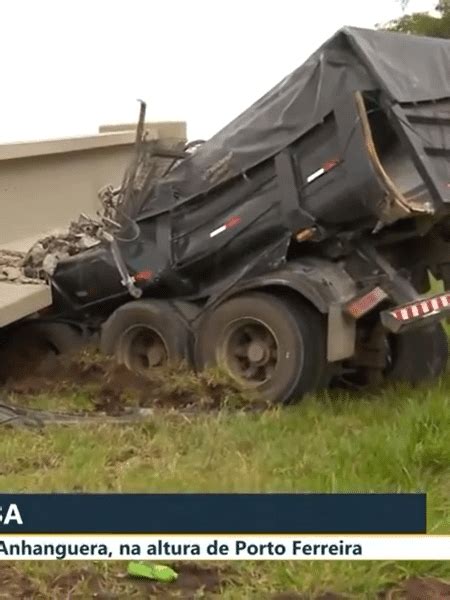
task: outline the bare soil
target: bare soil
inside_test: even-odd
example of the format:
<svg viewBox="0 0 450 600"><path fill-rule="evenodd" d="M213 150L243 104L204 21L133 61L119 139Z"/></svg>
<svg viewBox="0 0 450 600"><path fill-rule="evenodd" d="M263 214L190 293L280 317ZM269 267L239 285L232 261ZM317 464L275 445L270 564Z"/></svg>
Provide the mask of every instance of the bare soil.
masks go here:
<svg viewBox="0 0 450 600"><path fill-rule="evenodd" d="M423 578L415 577L407 580L397 587L396 586L379 596L383 600L450 600L450 582L434 578Z"/></svg>
<svg viewBox="0 0 450 600"><path fill-rule="evenodd" d="M397 586L390 587L388 590L383 591L378 594L378 600L450 600L450 582L434 578L422 578L414 577L406 580ZM329 592L322 593L317 596L312 596L294 592L283 592L272 595L271 600L349 600L355 597Z"/></svg>
<svg viewBox="0 0 450 600"><path fill-rule="evenodd" d="M143 377L104 357L86 352L73 356L58 356L50 354L43 348L31 342L24 345L22 340L17 340L18 352L9 343L7 352L0 352L0 384L5 395L23 399L44 394L58 395L73 391L82 393L90 399L93 411L104 413L110 416L120 416L129 410L130 405L147 408L216 410L230 403L235 407L249 408L250 404L248 393L244 396L236 385L228 378L215 374L201 373L196 376L182 366L167 367L155 370L150 377ZM251 403L252 408L264 405L256 400Z"/></svg>

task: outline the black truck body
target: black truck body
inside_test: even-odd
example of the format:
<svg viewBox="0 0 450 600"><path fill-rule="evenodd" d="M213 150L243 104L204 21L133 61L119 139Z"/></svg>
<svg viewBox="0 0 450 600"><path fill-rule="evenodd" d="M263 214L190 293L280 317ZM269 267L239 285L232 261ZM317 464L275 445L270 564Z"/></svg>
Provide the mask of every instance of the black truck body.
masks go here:
<svg viewBox="0 0 450 600"><path fill-rule="evenodd" d="M303 310L311 322L320 317L316 337L324 330L324 359L323 376L302 387L298 382L279 392L262 380L269 396L284 400L345 373L384 373L407 361L405 346L422 355L423 375L439 375L445 363L442 329L436 323L450 308L450 294L440 293L427 311L422 296L430 291L430 274L450 290L450 41L345 27L332 37L302 65L216 135L180 160L159 180L134 192L122 206L123 226L112 241L60 263L52 279L55 317L102 324L104 331L118 326L116 312L145 302L177 312L190 333L195 366L219 362L218 354L205 359L204 339L216 307L256 292L277 302L287 302L297 316ZM116 351L118 335L105 334L107 351ZM392 337L404 340L391 344L397 351L383 351ZM303 334L303 366L308 334ZM414 379L398 366L405 379Z"/></svg>

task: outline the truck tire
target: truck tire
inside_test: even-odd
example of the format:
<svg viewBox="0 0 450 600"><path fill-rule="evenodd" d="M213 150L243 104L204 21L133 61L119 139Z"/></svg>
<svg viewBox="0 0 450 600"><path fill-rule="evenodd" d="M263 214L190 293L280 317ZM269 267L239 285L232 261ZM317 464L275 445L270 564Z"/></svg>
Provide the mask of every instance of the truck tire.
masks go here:
<svg viewBox="0 0 450 600"><path fill-rule="evenodd" d="M55 355L72 354L80 350L84 344L85 340L82 330L73 325L61 322L35 321L23 322L14 332L14 337L23 344L33 343L36 347Z"/></svg>
<svg viewBox="0 0 450 600"><path fill-rule="evenodd" d="M444 329L440 323L428 328L394 336L391 341L392 354L390 367L387 372L387 379L391 381L401 381L414 384L433 379L439 378L446 370L448 358L448 339Z"/></svg>
<svg viewBox="0 0 450 600"><path fill-rule="evenodd" d="M254 292L229 299L204 316L199 326L195 349L196 366L199 370L217 365L221 366L244 388L257 390L265 400L286 404L296 402L306 393L314 391L325 384L326 372L325 330L320 314L306 303L295 302L262 292Z"/></svg>
<svg viewBox="0 0 450 600"><path fill-rule="evenodd" d="M175 307L166 301L158 300L136 300L123 305L114 312L104 324L101 331L100 346L102 352L108 355L114 355L117 362L124 365L130 370L147 377L153 368L163 366L169 363L179 363L186 360L189 362L191 341L191 335L187 322L196 316L197 310L196 306L185 302L174 303Z"/></svg>

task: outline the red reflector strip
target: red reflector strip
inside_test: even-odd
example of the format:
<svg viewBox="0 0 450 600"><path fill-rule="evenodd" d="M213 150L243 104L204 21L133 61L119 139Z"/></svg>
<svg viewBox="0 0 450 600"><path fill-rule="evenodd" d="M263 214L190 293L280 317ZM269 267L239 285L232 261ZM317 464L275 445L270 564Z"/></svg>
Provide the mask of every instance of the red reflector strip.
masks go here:
<svg viewBox="0 0 450 600"><path fill-rule="evenodd" d="M233 216L225 223L225 227L228 228L233 227L239 224L241 220L242 219L238 216Z"/></svg>
<svg viewBox="0 0 450 600"><path fill-rule="evenodd" d="M140 272L139 272L134 275L134 279L136 282L139 281L147 281L151 279L153 275L153 272L151 271L142 271Z"/></svg>
<svg viewBox="0 0 450 600"><path fill-rule="evenodd" d="M241 217L237 216L232 216L221 226L214 230L210 232L209 237L212 238L224 232L228 229L233 227L237 225L241 222Z"/></svg>
<svg viewBox="0 0 450 600"><path fill-rule="evenodd" d="M412 319L429 315L450 306L450 293L446 293L435 297L423 300L401 307L397 308L389 313L396 319L402 321L407 321Z"/></svg>
<svg viewBox="0 0 450 600"><path fill-rule="evenodd" d="M333 159L328 161L327 161L323 164L321 168L312 173L308 176L306 178L307 183L310 183L339 164L339 160Z"/></svg>
<svg viewBox="0 0 450 600"><path fill-rule="evenodd" d="M326 172L337 166L338 162L339 161L334 159L328 161L323 164L323 168L325 172Z"/></svg>
<svg viewBox="0 0 450 600"><path fill-rule="evenodd" d="M374 308L389 296L380 287L376 287L368 293L350 302L346 307L346 312L355 319L359 318Z"/></svg>

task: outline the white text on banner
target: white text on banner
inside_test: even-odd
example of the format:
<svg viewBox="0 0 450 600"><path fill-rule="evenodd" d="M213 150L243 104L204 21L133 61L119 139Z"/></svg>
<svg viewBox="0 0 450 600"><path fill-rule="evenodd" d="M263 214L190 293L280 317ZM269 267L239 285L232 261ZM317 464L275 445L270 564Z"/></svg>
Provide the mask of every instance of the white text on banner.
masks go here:
<svg viewBox="0 0 450 600"><path fill-rule="evenodd" d="M294 535L153 535L141 534L137 535L99 534L29 535L9 534L0 537L0 560L198 560L400 560L450 560L450 535L341 535Z"/></svg>

